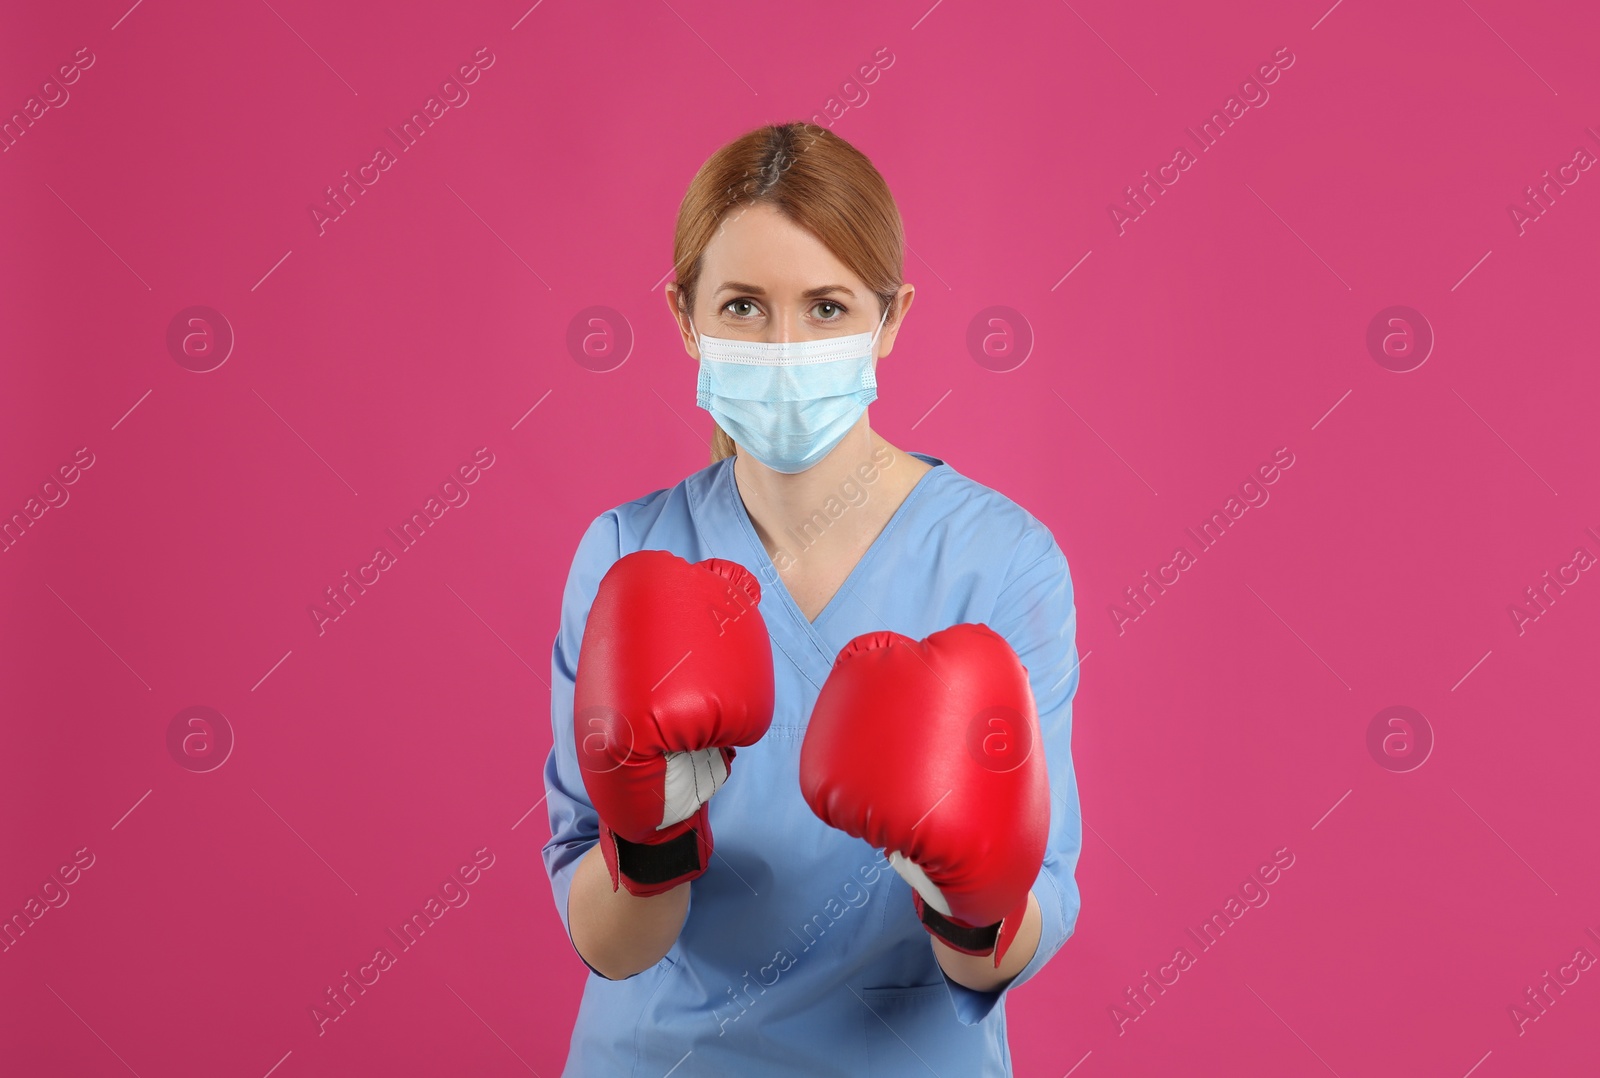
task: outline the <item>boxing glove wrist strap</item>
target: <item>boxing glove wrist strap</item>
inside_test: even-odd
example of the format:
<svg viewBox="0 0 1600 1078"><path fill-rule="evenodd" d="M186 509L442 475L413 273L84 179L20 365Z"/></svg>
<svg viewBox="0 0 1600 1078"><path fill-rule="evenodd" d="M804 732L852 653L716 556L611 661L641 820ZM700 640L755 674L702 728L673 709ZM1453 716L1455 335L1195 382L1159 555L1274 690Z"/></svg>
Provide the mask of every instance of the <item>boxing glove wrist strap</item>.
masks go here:
<svg viewBox="0 0 1600 1078"><path fill-rule="evenodd" d="M918 900L921 913L921 921L928 931L956 950L967 954L985 956L993 953L998 940L1001 921L987 926L973 927L958 923L943 915L930 904Z"/></svg>
<svg viewBox="0 0 1600 1078"><path fill-rule="evenodd" d="M613 833L619 872L629 880L645 886L653 886L699 875L702 868L699 853L699 838L695 831L688 830L675 838L659 844L645 844L635 843Z"/></svg>

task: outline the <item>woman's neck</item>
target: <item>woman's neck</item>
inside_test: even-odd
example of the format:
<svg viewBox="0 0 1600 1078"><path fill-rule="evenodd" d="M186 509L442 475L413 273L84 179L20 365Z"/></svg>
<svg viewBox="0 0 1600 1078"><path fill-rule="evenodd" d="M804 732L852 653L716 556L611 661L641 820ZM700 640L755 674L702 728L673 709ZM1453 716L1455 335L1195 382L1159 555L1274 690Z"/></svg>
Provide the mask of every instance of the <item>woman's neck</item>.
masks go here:
<svg viewBox="0 0 1600 1078"><path fill-rule="evenodd" d="M734 463L736 486L759 536L780 574L835 575L842 565L846 573L875 538L930 465L891 444L871 430L866 414L825 459L803 473L778 473L742 453Z"/></svg>

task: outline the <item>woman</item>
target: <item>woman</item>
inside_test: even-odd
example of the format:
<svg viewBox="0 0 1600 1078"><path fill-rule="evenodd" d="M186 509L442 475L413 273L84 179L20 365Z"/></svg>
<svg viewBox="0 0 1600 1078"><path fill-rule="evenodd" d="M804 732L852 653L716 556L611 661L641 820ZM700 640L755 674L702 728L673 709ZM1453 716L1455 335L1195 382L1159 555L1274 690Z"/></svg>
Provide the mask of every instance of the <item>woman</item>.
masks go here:
<svg viewBox="0 0 1600 1078"><path fill-rule="evenodd" d="M674 280L665 291L688 353L699 363L698 403L716 419L711 464L680 482L600 514L581 539L567 582L552 663L554 744L544 769L552 835L543 852L558 910L589 976L570 1046L566 1074L713 1075L1011 1074L1003 997L1035 974L1073 932L1080 904L1074 873L1081 842L1078 794L1070 752L1071 704L1078 682L1073 592L1067 562L1048 529L1016 504L929 454L901 451L871 429L866 407L876 396L875 363L890 354L915 292L902 278L902 222L885 182L867 158L826 128L797 122L756 129L721 148L696 174L678 212ZM1025 817L978 820L980 830L1039 830L1044 851L1021 918L1008 918L1009 946L947 946L925 908L936 893L915 868L826 822L808 801L820 778L807 727L840 652L862 635L890 630L918 641L951 626L985 624L1014 651L1036 710L1049 787ZM695 789L679 831L700 820L705 847L679 846L677 865L640 887L626 863L644 848L611 842L586 788L573 722L584 641L610 638L588 620L607 573L635 551L664 551L743 580L760 616L734 625L739 634L760 631L763 664L739 663L729 676L756 699L770 637L770 726L757 714L736 754L680 754L678 778ZM873 724L870 709L845 721Z"/></svg>

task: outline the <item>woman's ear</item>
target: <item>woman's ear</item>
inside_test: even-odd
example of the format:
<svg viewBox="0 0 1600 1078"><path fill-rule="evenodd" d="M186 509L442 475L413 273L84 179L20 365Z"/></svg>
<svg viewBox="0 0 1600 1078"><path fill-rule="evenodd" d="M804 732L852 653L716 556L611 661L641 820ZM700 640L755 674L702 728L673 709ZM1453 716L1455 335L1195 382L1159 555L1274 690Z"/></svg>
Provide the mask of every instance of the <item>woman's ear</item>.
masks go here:
<svg viewBox="0 0 1600 1078"><path fill-rule="evenodd" d="M895 302L891 304L890 317L882 329L879 359L888 356L892 350L896 338L914 299L915 290L913 285L907 283L902 285L896 296ZM894 309L897 303L898 310Z"/></svg>
<svg viewBox="0 0 1600 1078"><path fill-rule="evenodd" d="M676 282L668 282L664 290L665 299L679 330L686 352L698 362L699 360L698 343L692 331L689 315L684 306L686 299L682 290Z"/></svg>

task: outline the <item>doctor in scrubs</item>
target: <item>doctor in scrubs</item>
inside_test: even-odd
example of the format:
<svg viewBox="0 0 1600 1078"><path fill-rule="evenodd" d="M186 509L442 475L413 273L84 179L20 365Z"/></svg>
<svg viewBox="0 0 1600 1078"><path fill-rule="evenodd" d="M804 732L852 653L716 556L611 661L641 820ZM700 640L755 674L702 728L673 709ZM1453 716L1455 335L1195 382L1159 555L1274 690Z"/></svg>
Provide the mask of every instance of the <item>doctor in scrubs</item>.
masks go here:
<svg viewBox="0 0 1600 1078"><path fill-rule="evenodd" d="M1078 673L1073 589L1066 558L1047 527L1015 503L935 456L892 446L869 425L878 362L889 356L915 295L903 278L902 222L883 178L866 157L832 132L808 123L762 126L719 149L695 175L680 206L667 302L698 371L697 401L716 421L710 466L598 515L581 537L567 578L552 659L554 744L543 770L552 835L542 850L557 909L588 974L565 1068L565 1075L943 1075L1011 1075L1004 1000L1056 954L1076 927L1081 820L1069 737Z"/></svg>

